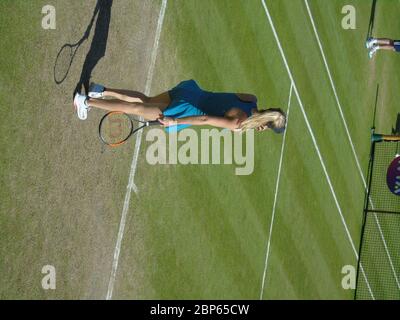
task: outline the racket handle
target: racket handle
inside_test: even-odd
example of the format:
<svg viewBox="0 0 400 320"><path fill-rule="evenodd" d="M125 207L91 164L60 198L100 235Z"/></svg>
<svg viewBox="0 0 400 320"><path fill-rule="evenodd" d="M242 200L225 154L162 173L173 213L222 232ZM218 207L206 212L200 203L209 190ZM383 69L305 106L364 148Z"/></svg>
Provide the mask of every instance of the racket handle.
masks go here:
<svg viewBox="0 0 400 320"><path fill-rule="evenodd" d="M161 125L161 123L157 120L153 121L148 121L146 124L146 126L148 126Z"/></svg>

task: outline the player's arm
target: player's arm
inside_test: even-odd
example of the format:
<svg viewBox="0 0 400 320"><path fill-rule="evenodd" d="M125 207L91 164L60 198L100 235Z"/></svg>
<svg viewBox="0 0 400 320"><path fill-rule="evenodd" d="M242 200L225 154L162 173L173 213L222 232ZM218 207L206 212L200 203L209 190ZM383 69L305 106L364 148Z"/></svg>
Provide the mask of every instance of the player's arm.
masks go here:
<svg viewBox="0 0 400 320"><path fill-rule="evenodd" d="M221 117L205 115L199 116L194 116L172 119L174 118L164 117L158 121L165 126L169 126L182 124L195 125L208 125L221 128L226 128L232 130L236 130L239 126L239 120L236 118Z"/></svg>

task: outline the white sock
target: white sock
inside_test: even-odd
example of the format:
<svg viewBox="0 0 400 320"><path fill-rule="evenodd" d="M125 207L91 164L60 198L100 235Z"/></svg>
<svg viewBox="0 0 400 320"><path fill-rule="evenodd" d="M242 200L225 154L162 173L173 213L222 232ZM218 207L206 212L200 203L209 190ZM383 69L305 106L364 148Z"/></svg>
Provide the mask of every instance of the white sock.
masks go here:
<svg viewBox="0 0 400 320"><path fill-rule="evenodd" d="M91 108L88 104L89 97L86 96L85 102L84 103L87 108L87 110L90 110Z"/></svg>

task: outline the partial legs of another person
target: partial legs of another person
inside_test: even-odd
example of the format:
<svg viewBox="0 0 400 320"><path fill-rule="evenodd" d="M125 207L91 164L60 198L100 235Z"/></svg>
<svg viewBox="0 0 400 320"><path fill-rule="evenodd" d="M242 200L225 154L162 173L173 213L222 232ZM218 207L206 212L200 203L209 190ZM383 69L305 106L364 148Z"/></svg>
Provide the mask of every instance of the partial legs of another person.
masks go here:
<svg viewBox="0 0 400 320"><path fill-rule="evenodd" d="M397 51L396 49L395 42L397 41L387 38L368 38L366 42L366 47L371 50L369 52L369 57L372 58L378 50L382 50Z"/></svg>

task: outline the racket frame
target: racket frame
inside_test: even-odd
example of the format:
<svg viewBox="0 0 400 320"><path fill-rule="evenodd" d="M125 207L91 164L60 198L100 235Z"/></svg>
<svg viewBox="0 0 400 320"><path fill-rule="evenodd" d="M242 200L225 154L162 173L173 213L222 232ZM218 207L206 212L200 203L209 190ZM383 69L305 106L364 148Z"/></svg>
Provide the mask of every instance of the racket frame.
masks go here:
<svg viewBox="0 0 400 320"><path fill-rule="evenodd" d="M158 120L152 121L144 121L137 119L134 118L128 114L124 112L120 111L111 111L106 114L101 118L98 129L99 136L102 143L108 146L112 147L116 147L120 146L126 142L132 135L146 127L154 125L160 125L160 122ZM130 120L131 124L131 129L129 133L126 138L118 142L114 143L110 143L105 140L102 135L101 132L102 125L105 120L108 117L116 114L120 114L124 115ZM142 124L143 125L136 128L135 129L134 122L136 122L140 124Z"/></svg>

